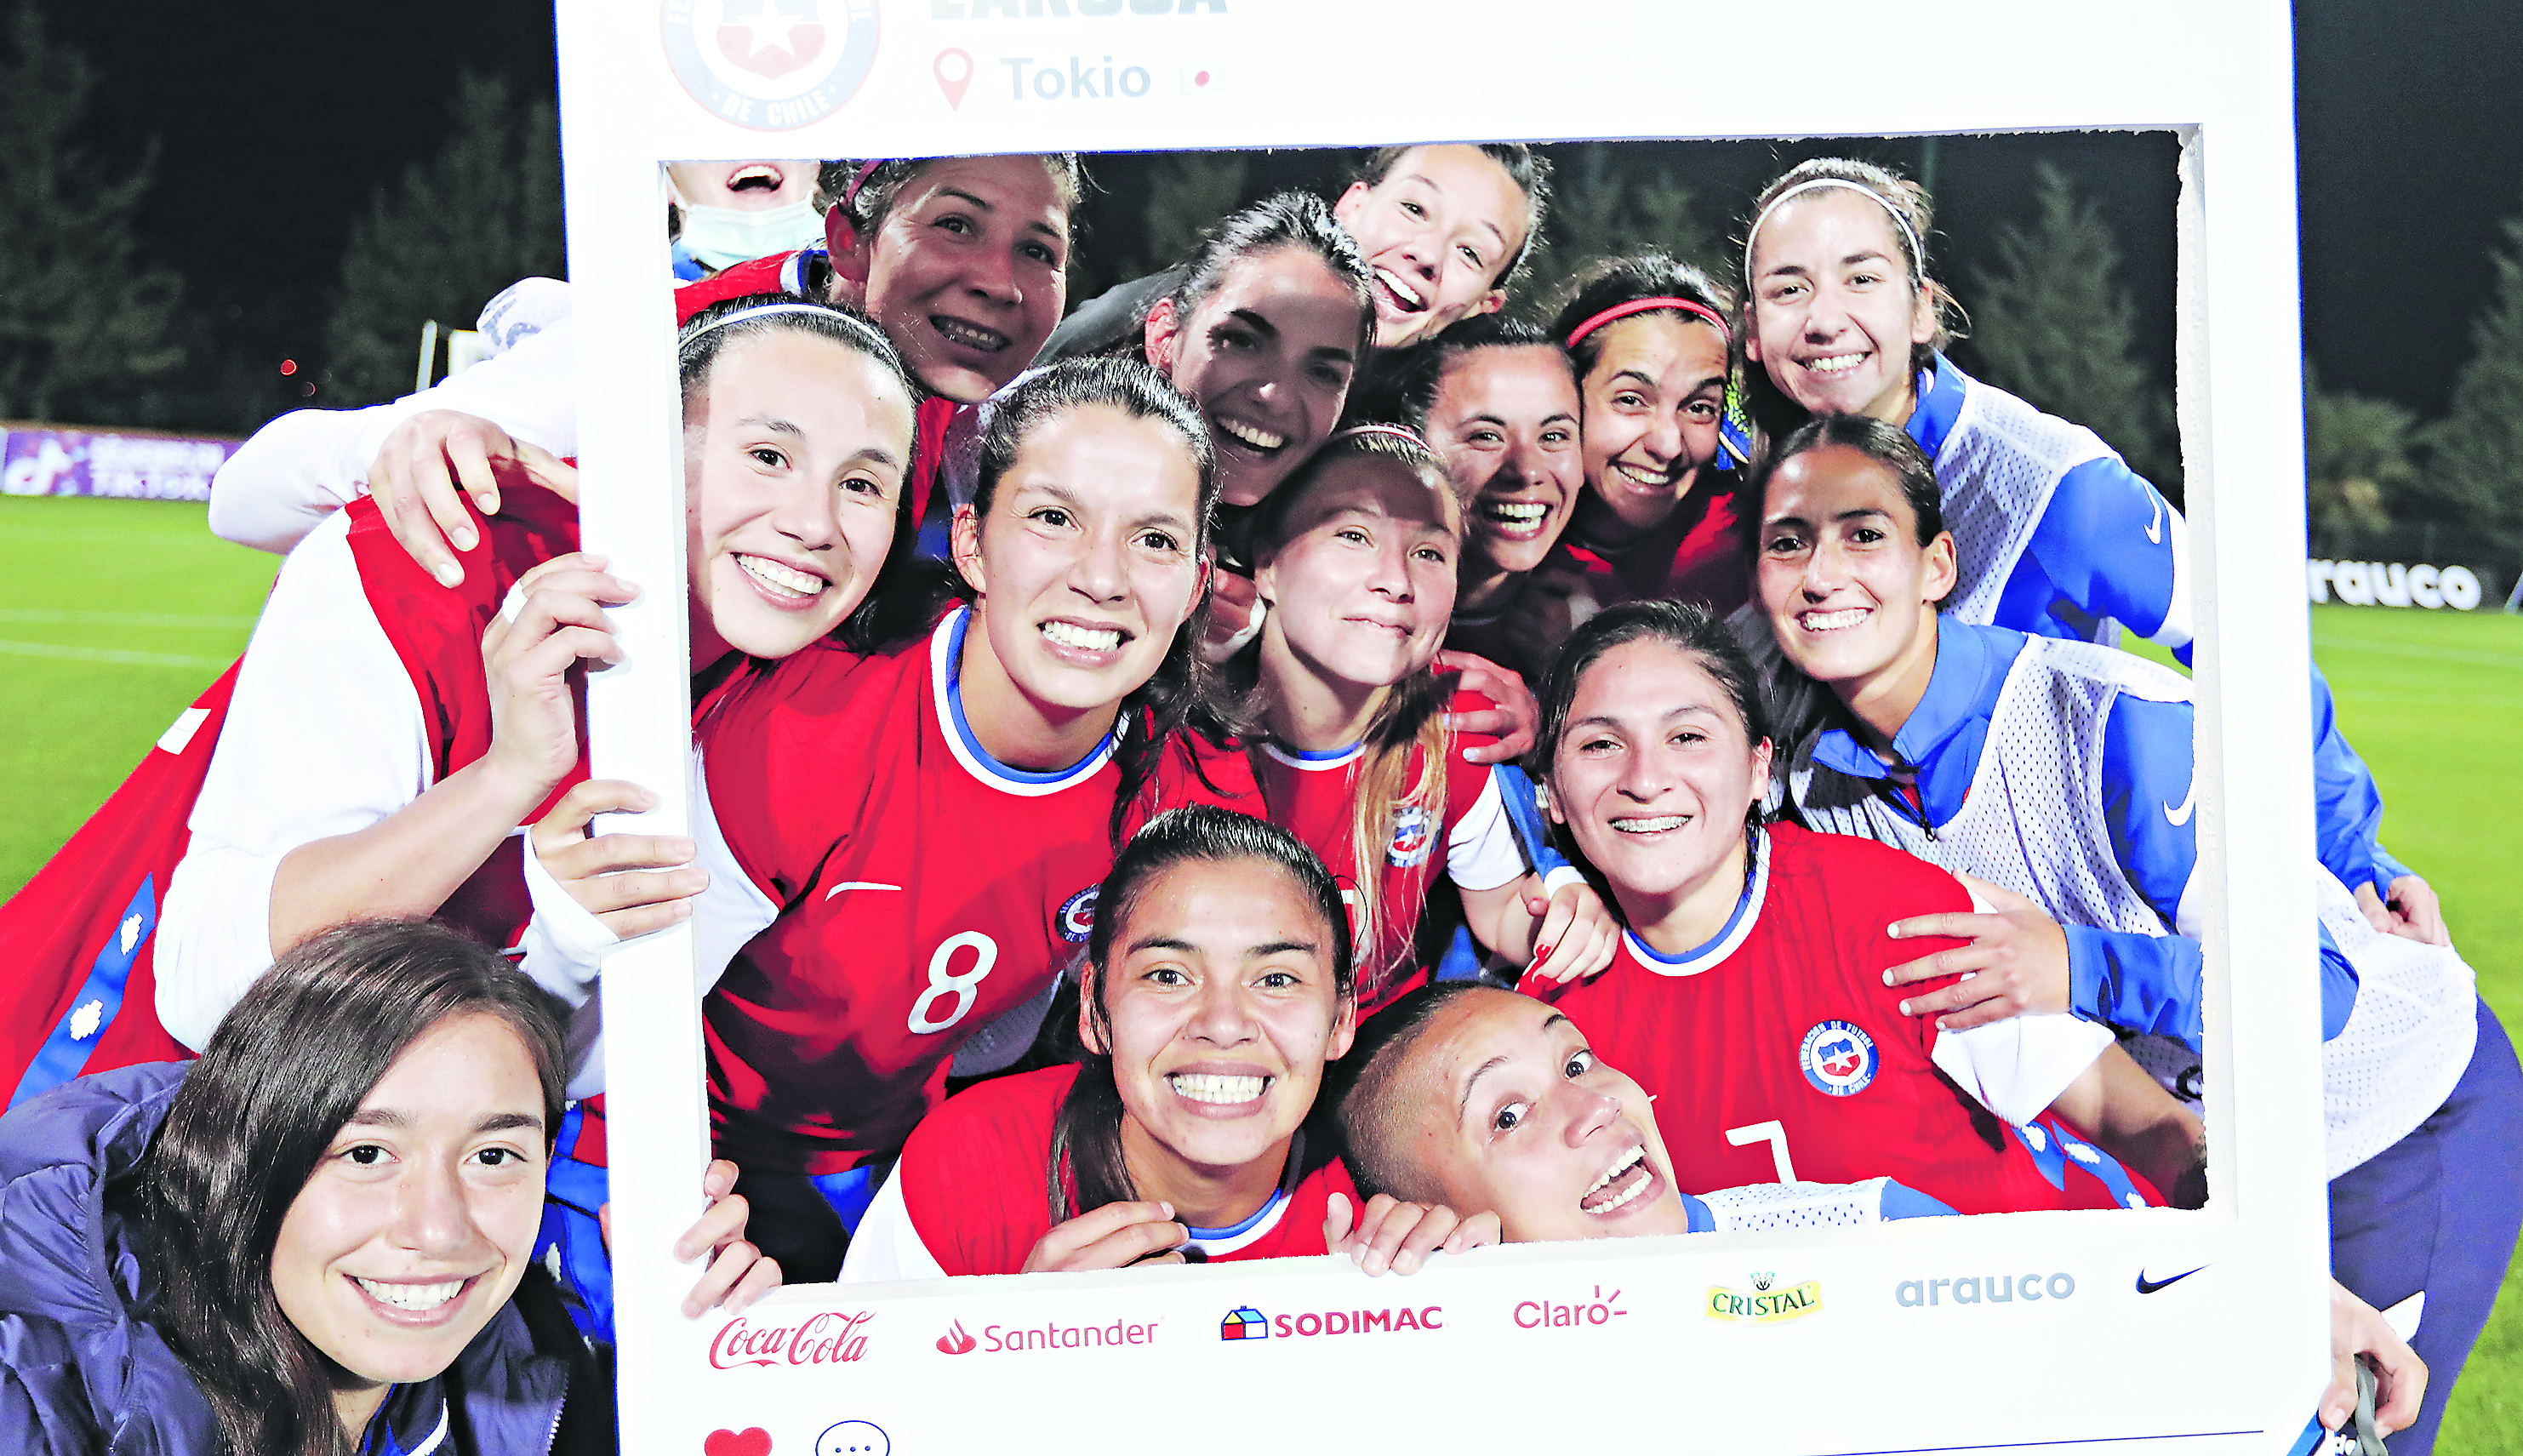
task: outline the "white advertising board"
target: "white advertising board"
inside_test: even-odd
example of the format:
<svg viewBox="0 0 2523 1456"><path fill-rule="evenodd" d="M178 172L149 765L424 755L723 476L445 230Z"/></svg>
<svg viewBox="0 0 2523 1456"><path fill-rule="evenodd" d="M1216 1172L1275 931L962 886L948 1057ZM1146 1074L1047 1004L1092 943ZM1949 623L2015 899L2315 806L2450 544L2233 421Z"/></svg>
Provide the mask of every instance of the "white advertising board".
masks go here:
<svg viewBox="0 0 2523 1456"><path fill-rule="evenodd" d="M569 256L581 342L586 540L650 592L618 615L633 669L603 674L591 691L595 773L668 789L686 782L685 679L680 437L659 164L667 160L1371 146L1404 141L1891 136L2079 129L2164 130L2179 137L2177 387L2197 586L2201 858L2208 886L2210 1201L2205 1210L2006 1214L1784 1236L1723 1235L1480 1249L1406 1279L1368 1279L1338 1258L783 1291L738 1317L685 1321L675 1309L691 1274L658 1254L688 1221L709 1136L688 935L663 933L618 951L604 969L625 1451L646 1455L1123 1449L1156 1441L1207 1452L1280 1451L1314 1443L1494 1451L1585 1440L1664 1449L1827 1453L2080 1449L2277 1452L2301 1431L2328 1372L2316 1007L2300 989L2312 947L2303 528L2290 28L2284 4L2139 1L2096 12L1953 0L1890 8L1831 1L1773 11L1680 0L1573 7L1257 0L561 0L559 29ZM647 827L683 832L685 800L671 792ZM747 67L767 24L785 59Z"/></svg>

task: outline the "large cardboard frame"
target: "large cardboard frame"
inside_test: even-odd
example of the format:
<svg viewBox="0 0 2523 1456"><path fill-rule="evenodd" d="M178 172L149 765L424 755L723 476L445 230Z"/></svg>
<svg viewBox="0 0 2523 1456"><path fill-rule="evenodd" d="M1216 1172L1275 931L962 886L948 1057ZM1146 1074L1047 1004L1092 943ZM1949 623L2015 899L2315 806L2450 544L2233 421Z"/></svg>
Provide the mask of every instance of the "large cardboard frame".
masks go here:
<svg viewBox="0 0 2523 1456"><path fill-rule="evenodd" d="M2312 938L2291 32L2284 3L2136 0L2100 12L1957 0L1885 8L1829 0L1781 10L1677 2L1566 7L1234 0L561 0L558 9L568 239L579 333L586 540L651 591L618 616L631 663L591 688L595 771L661 789L650 829L683 832L688 723L678 406L657 164L672 159L1355 145L1419 139L1731 138L2164 128L2179 134L2178 399L2196 578L2200 850L2208 886L2210 1204L2203 1212L2024 1213L1789 1236L1721 1236L1485 1249L1407 1279L1369 1280L1339 1259L783 1291L738 1318L679 1316L692 1273L662 1252L690 1217L708 1139L689 935L668 932L621 949L605 965L624 1450L635 1454L1107 1449L1158 1442L1210 1452L1273 1451L1311 1442L1492 1451L1572 1441L1789 1453L2055 1449L2103 1442L2116 1451L2274 1452L2300 1433L2327 1374L2317 1009L2303 988ZM772 77L729 66L712 45L729 10L790 20L795 70ZM1714 1291L1816 1289L1820 1308L1788 1322L1712 1319ZM1904 1283L2004 1276L2016 1299L1905 1304ZM1021 77L1071 63L1131 81L1055 97ZM1276 1339L1221 1339L1235 1310L1259 1311Z"/></svg>

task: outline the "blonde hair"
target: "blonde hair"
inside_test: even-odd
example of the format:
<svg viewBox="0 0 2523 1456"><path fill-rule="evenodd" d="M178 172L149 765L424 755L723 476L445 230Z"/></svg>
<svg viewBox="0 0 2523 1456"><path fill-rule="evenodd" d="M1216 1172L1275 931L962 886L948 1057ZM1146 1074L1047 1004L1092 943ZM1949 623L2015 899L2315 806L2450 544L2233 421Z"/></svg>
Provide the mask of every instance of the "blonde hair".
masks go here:
<svg viewBox="0 0 2523 1456"><path fill-rule="evenodd" d="M1448 693L1432 663L1389 687L1361 736L1353 785L1348 843L1354 870L1348 898L1357 962L1357 993L1361 1005L1373 999L1399 967L1378 954L1388 925L1382 870L1402 816L1415 810L1435 837L1444 826L1452 732L1443 720ZM1414 433L1397 426L1374 425L1345 431L1331 438L1258 508L1252 527L1257 561L1288 543L1296 506L1340 462L1358 458L1395 463L1415 474L1458 519L1461 507L1442 459ZM1267 691L1260 681L1259 642L1242 652L1230 667L1247 689L1247 729L1259 721ZM1415 776L1410 770L1414 751L1420 763Z"/></svg>

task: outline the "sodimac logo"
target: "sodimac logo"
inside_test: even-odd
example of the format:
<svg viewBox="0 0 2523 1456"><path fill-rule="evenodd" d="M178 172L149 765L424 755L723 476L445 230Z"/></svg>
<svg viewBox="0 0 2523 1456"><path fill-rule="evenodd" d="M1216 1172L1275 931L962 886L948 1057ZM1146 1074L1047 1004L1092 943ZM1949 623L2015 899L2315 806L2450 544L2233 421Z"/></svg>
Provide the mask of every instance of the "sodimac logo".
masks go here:
<svg viewBox="0 0 2523 1456"><path fill-rule="evenodd" d="M858 1362L864 1355L868 1339L863 1331L873 1317L871 1310L847 1312L820 1311L786 1324L753 1324L740 1315L730 1320L712 1340L708 1358L713 1368L729 1369L746 1366L816 1366Z"/></svg>
<svg viewBox="0 0 2523 1456"><path fill-rule="evenodd" d="M1405 1332L1444 1330L1444 1308L1433 1304L1429 1306L1343 1310L1267 1316L1248 1305L1231 1310L1221 1322L1220 1337L1223 1341Z"/></svg>

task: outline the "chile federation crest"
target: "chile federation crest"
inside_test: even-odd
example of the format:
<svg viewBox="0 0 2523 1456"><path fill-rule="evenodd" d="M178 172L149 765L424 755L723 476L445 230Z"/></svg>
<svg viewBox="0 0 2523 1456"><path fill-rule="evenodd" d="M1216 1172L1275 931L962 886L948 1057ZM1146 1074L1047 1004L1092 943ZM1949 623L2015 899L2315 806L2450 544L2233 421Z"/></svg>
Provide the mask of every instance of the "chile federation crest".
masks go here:
<svg viewBox="0 0 2523 1456"><path fill-rule="evenodd" d="M1845 1020L1830 1019L1815 1024L1803 1037L1799 1053L1799 1063L1807 1082L1827 1096L1843 1097L1857 1095L1870 1085L1880 1064L1879 1053L1871 1036L1862 1028Z"/></svg>

